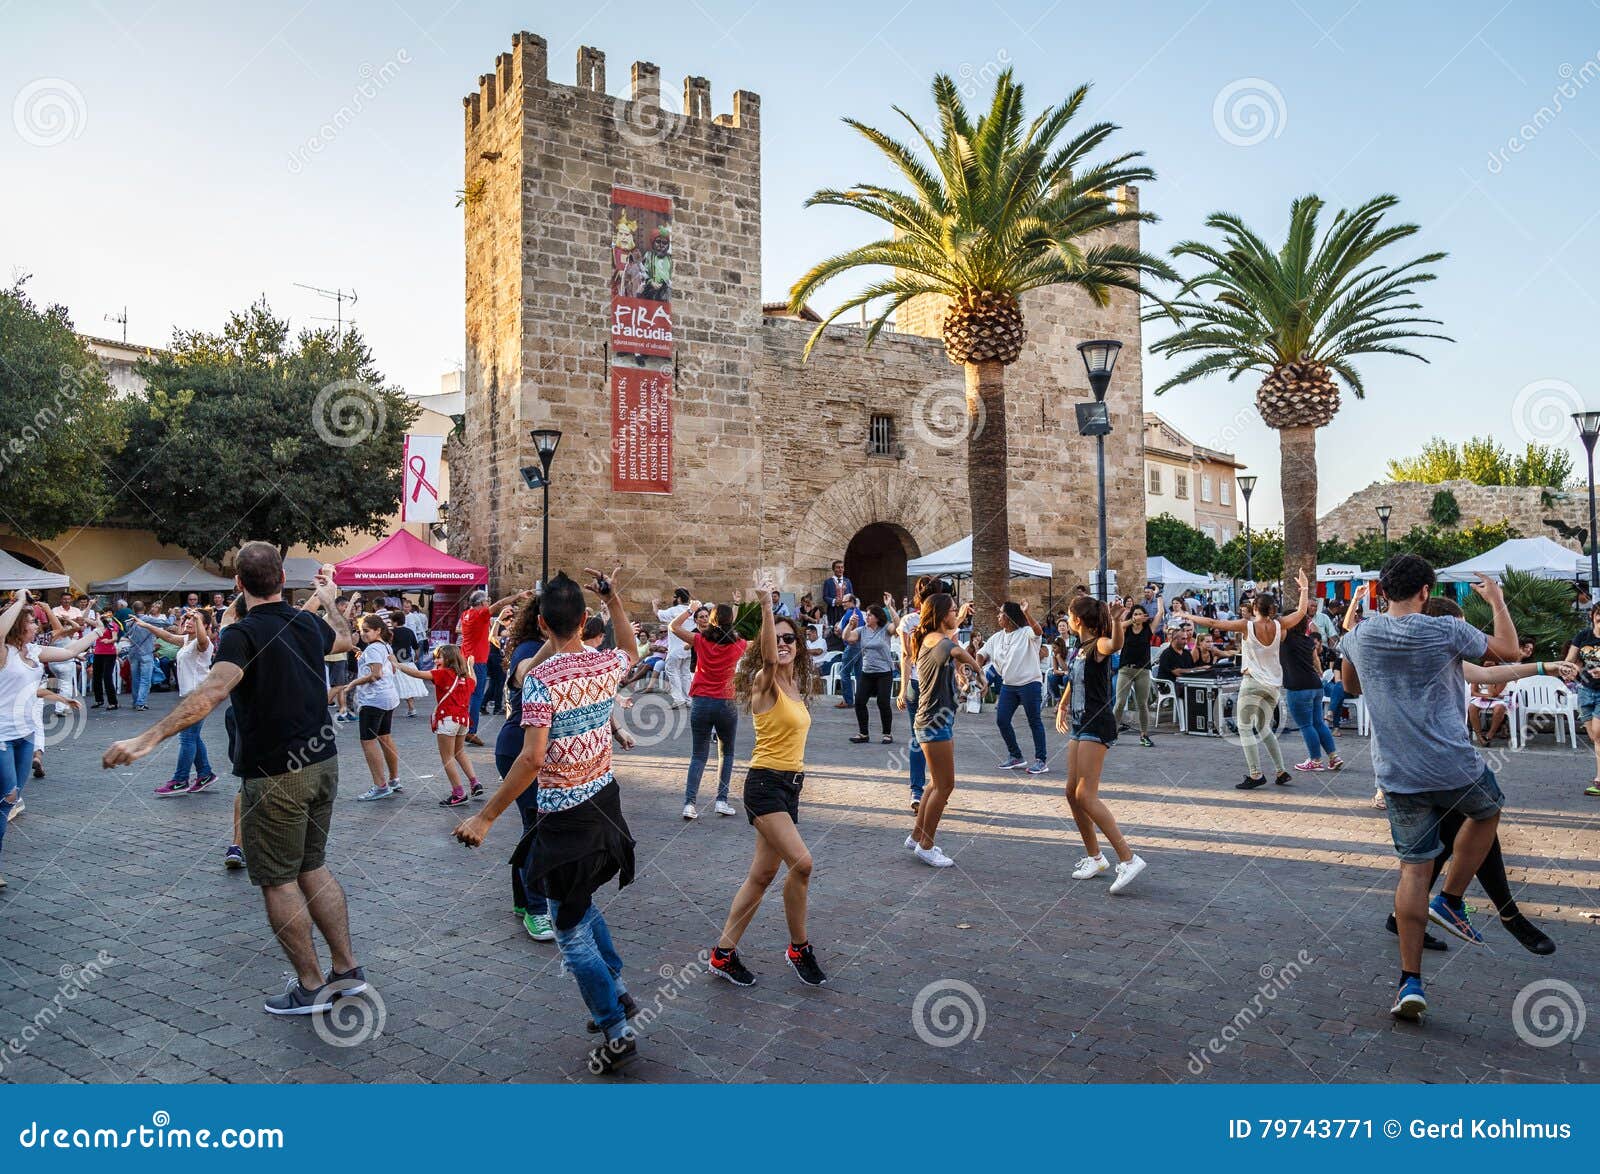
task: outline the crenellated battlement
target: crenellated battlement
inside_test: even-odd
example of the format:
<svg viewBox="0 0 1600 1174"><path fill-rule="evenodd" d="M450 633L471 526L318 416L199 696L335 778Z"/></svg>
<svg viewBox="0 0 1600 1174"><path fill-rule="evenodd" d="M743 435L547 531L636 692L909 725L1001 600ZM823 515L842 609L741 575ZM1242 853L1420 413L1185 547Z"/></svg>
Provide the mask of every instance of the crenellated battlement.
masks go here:
<svg viewBox="0 0 1600 1174"><path fill-rule="evenodd" d="M547 41L536 34L524 31L513 35L511 52L497 55L493 72L482 74L478 80L478 91L463 98L466 131L469 136L480 130L486 120L513 103L525 108L526 104L517 100L531 88L575 94L598 95L616 104L618 118L633 125L651 125L679 121L687 125L702 124L759 134L760 97L747 90L734 91L731 113L713 114L710 79L692 75L683 78L681 107L674 108L676 94L663 103L660 70L655 63L641 61L631 64L629 95L612 98L607 91L605 52L592 46L579 46L573 84L569 86L549 80Z"/></svg>

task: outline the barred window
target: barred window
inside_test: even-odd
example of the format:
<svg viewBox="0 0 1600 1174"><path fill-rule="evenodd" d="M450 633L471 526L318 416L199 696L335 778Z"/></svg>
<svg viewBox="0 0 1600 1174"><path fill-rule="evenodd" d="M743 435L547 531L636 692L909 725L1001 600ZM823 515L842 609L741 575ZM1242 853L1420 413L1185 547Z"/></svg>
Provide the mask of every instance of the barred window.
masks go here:
<svg viewBox="0 0 1600 1174"><path fill-rule="evenodd" d="M894 455L894 420L892 416L875 414L870 417L868 448L869 455L884 456Z"/></svg>

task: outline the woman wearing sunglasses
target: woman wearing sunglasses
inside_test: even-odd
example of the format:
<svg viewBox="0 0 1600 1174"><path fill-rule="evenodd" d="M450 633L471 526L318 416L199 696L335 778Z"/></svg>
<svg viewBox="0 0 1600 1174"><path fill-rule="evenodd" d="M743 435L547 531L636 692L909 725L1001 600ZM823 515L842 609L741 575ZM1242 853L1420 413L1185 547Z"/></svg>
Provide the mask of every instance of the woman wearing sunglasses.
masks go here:
<svg viewBox="0 0 1600 1174"><path fill-rule="evenodd" d="M744 652L735 674L735 691L739 704L751 712L757 740L745 782L744 803L747 817L756 830L756 849L747 876L736 895L710 962L713 972L740 986L751 986L756 980L737 954L737 946L782 863L788 870L782 893L790 942L785 956L803 982L814 987L826 981L808 941L806 924L808 888L813 859L798 831L799 798L804 776L804 751L811 721L808 706L815 679L809 653L796 620L774 616L772 608L773 583L764 576L756 587L763 613L759 639Z"/></svg>

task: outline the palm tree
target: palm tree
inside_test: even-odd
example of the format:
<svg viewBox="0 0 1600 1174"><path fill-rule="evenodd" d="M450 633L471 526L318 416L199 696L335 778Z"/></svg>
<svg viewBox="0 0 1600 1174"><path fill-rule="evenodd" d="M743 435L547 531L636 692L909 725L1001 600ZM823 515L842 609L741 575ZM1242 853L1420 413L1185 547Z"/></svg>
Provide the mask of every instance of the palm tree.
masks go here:
<svg viewBox="0 0 1600 1174"><path fill-rule="evenodd" d="M1266 372L1255 398L1261 418L1280 434L1280 474L1285 537L1284 582L1300 568L1313 577L1317 549L1316 518L1317 485L1316 430L1330 423L1340 406L1339 379L1360 399L1366 389L1351 360L1363 354L1395 354L1428 361L1409 346L1422 338L1453 340L1418 328L1440 322L1417 316L1416 287L1435 278L1423 269L1447 255L1433 252L1395 266L1375 259L1381 251L1420 231L1415 224L1382 225L1383 215L1399 203L1393 195L1380 195L1352 210L1341 210L1319 239L1318 218L1324 201L1309 194L1293 201L1286 241L1276 253L1236 216L1220 212L1207 218L1207 226L1224 234L1220 247L1188 240L1173 249L1174 257L1195 257L1210 268L1185 283L1169 307L1185 322L1176 332L1152 346L1152 354L1199 357L1155 390L1157 394L1223 370L1231 383L1249 370Z"/></svg>
<svg viewBox="0 0 1600 1174"><path fill-rule="evenodd" d="M979 605L997 604L1007 597L1009 534L1004 370L1020 356L1027 332L1020 295L1052 284L1077 286L1097 305L1106 306L1116 288L1140 293L1146 273L1176 279L1167 263L1111 238L1119 225L1155 219L1116 200L1118 187L1155 178L1135 151L1094 163L1087 159L1117 128L1109 123L1095 123L1068 136L1068 128L1088 97L1087 85L1027 123L1022 89L1008 69L997 78L988 113L973 119L951 77L937 74L931 87L939 122L937 139L897 106L926 154L854 119L844 121L880 150L910 187L904 191L873 184L817 191L806 205L837 205L864 211L888 225L890 235L820 262L793 285L790 302L796 313L823 283L851 269L883 266L893 270L833 310L809 338L807 356L828 324L852 309L879 302L864 341L869 347L897 309L915 297L932 296L947 302L940 332L949 359L965 369L968 481L973 540L973 586Z"/></svg>

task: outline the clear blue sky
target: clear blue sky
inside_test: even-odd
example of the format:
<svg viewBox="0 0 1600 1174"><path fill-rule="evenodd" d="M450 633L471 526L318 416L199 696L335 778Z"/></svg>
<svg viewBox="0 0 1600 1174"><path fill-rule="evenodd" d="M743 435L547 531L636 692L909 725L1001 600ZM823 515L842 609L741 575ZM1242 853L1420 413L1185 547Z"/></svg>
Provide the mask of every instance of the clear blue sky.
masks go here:
<svg viewBox="0 0 1600 1174"><path fill-rule="evenodd" d="M522 27L550 40L553 78L570 82L578 43L605 50L614 94L635 58L656 61L670 90L689 72L710 77L717 112L743 87L764 98L764 290L775 299L814 257L864 238L873 226L844 212L799 207L814 188L884 176L875 160L838 121L846 113L889 126L891 102L925 113L934 70L975 78L1009 61L1040 105L1092 80L1094 113L1123 125L1117 143L1144 150L1160 178L1144 190L1144 206L1163 218L1145 234L1152 250L1197 233L1208 211L1232 209L1275 238L1294 195L1316 190L1337 206L1388 190L1425 230L1418 248L1450 251L1426 303L1458 342L1430 346L1431 363L1368 361L1369 400L1347 404L1321 440L1323 508L1382 474L1384 459L1414 450L1429 434L1555 437L1538 414L1576 394L1599 408L1596 262L1600 247L1600 5L1574 0L1463 0L1447 5L1367 0L1113 4L913 0L909 3L494 3L125 3L40 5L0 0L0 88L10 117L0 131L0 278L28 271L36 298L67 303L83 331L115 335L105 317L128 305L132 340L165 343L175 326L209 328L260 294L302 324L332 308L293 283L357 289L356 316L385 372L410 391L427 392L461 358L460 99ZM1257 519L1278 517L1276 435L1246 415L1255 381L1217 382L1150 402L1196 440L1233 448L1262 476ZM1264 94L1266 129L1216 111L1219 94ZM318 154L294 154L353 100L363 108ZM390 71L371 99L354 99L358 85ZM1148 363L1149 391L1167 367ZM1522 150L1490 161L1515 136Z"/></svg>

